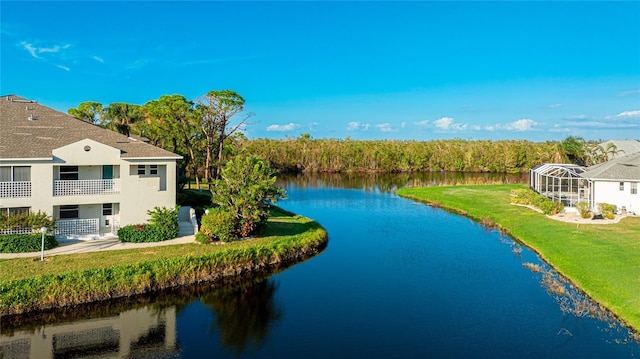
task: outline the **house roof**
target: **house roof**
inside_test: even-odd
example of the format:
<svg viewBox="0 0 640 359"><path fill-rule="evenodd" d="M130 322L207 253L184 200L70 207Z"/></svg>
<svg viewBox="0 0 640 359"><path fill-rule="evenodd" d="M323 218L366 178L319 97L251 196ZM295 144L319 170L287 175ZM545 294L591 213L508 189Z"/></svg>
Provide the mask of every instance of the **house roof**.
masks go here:
<svg viewBox="0 0 640 359"><path fill-rule="evenodd" d="M121 150L121 158L180 159L181 156L141 141L75 118L71 116L15 95L0 96L0 159L15 159L52 158L52 150L87 138Z"/></svg>
<svg viewBox="0 0 640 359"><path fill-rule="evenodd" d="M599 144L602 148L606 148L608 144L612 144L616 147L616 151L620 151L614 156L614 158L618 157L625 156L637 153L640 153L640 141L636 140L610 140ZM607 155L610 157L612 155Z"/></svg>
<svg viewBox="0 0 640 359"><path fill-rule="evenodd" d="M614 180L627 180L640 181L640 152L616 158L600 164L589 167L587 171L581 174L582 177L591 179Z"/></svg>

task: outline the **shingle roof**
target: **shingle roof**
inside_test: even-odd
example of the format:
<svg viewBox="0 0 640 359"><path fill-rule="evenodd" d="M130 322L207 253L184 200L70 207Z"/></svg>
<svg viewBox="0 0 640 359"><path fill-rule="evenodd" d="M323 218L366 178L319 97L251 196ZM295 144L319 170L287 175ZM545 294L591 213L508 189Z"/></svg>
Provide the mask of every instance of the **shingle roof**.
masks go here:
<svg viewBox="0 0 640 359"><path fill-rule="evenodd" d="M614 158L616 157L625 156L633 154L640 152L640 141L636 140L610 140L599 144L602 148L606 148L608 144L613 144L616 148L616 150L620 152L616 154Z"/></svg>
<svg viewBox="0 0 640 359"><path fill-rule="evenodd" d="M630 155L619 157L597 165L588 168L588 170L580 175L585 178L611 180L631 180L636 181L640 180L640 153L636 153Z"/></svg>
<svg viewBox="0 0 640 359"><path fill-rule="evenodd" d="M66 114L14 95L0 96L0 159L52 158L52 150L87 138L121 150L121 158L170 158L179 159L181 156L146 143L132 139L120 134L72 117Z"/></svg>

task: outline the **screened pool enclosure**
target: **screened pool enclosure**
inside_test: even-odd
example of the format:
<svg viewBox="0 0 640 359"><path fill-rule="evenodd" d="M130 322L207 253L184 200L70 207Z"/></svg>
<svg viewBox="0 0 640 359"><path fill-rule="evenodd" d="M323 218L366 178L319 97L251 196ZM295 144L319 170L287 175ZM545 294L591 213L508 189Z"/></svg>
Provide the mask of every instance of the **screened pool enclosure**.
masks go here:
<svg viewBox="0 0 640 359"><path fill-rule="evenodd" d="M568 207L574 207L579 202L589 202L590 181L580 176L585 172L588 168L572 164L543 164L530 169L530 187L538 193L554 201L561 202Z"/></svg>

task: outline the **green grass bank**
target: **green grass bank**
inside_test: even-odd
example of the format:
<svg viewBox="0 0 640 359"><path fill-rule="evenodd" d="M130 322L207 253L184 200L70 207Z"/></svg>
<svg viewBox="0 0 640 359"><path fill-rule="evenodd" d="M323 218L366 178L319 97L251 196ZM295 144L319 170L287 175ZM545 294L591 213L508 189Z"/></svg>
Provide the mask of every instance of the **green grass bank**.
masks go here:
<svg viewBox="0 0 640 359"><path fill-rule="evenodd" d="M538 253L543 259L582 290L590 297L607 308L636 331L640 330L640 217L626 217L616 224L580 224L560 222L549 218L528 208L510 204L510 190L517 188L527 188L522 185L487 185L478 186L407 188L398 190L399 195L467 216L484 224L495 226Z"/></svg>
<svg viewBox="0 0 640 359"><path fill-rule="evenodd" d="M278 208L273 208L266 228L260 236L247 240L218 245L187 244L125 250L50 256L44 262L31 258L0 260L0 315L9 315L69 306L137 295L174 287L207 282L220 282L266 272L296 263L317 254L323 250L328 240L326 231L315 221L290 213Z"/></svg>

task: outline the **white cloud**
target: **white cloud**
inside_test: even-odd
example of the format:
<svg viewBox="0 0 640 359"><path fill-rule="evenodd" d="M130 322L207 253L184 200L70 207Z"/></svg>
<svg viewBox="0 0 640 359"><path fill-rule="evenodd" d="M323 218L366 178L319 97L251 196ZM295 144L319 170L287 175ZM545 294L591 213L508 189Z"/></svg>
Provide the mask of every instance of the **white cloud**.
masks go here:
<svg viewBox="0 0 640 359"><path fill-rule="evenodd" d="M443 117L439 119L434 121L434 125L438 128L439 128L443 130L462 131L466 129L468 125L464 124L454 123L454 119L452 118L447 117Z"/></svg>
<svg viewBox="0 0 640 359"><path fill-rule="evenodd" d="M427 127L429 123L429 120L422 120L424 121L414 122L414 126L415 125L419 127Z"/></svg>
<svg viewBox="0 0 640 359"><path fill-rule="evenodd" d="M635 110L633 111L625 111L620 113L615 116L617 118L640 118L640 110Z"/></svg>
<svg viewBox="0 0 640 359"><path fill-rule="evenodd" d="M104 63L104 59L100 58L102 57L96 56L92 56L92 59L98 62L103 63Z"/></svg>
<svg viewBox="0 0 640 359"><path fill-rule="evenodd" d="M31 44L24 41L23 40L20 44L23 48L29 52L34 58L40 58L37 54L37 49Z"/></svg>
<svg viewBox="0 0 640 359"><path fill-rule="evenodd" d="M402 121L404 122L401 122L401 127L402 129L406 128L406 122Z"/></svg>
<svg viewBox="0 0 640 359"><path fill-rule="evenodd" d="M43 58L38 54L51 53L56 53L60 52L60 50L69 48L70 46L69 44L63 45L55 45L51 47L38 47L26 41L22 41L19 45L29 52L32 57L40 59Z"/></svg>
<svg viewBox="0 0 640 359"><path fill-rule="evenodd" d="M398 131L392 127L390 123L383 123L381 124L377 124L376 127L377 128L382 132L393 132Z"/></svg>
<svg viewBox="0 0 640 359"><path fill-rule="evenodd" d="M309 123L308 127L310 131L315 131L319 125L319 123L317 122L313 122Z"/></svg>
<svg viewBox="0 0 640 359"><path fill-rule="evenodd" d="M481 126L477 125L473 125L471 128L474 130L479 131L481 130Z"/></svg>
<svg viewBox="0 0 640 359"><path fill-rule="evenodd" d="M449 129L454 120L452 119L454 118L444 117L434 121L435 126L442 129L446 130Z"/></svg>
<svg viewBox="0 0 640 359"><path fill-rule="evenodd" d="M586 116L582 114L580 115L573 115L566 118L568 120L581 120L586 119Z"/></svg>
<svg viewBox="0 0 640 359"><path fill-rule="evenodd" d="M533 126L537 125L537 122L533 120L529 119L522 119L509 123L504 126L505 129L513 131L526 131L531 130Z"/></svg>
<svg viewBox="0 0 640 359"><path fill-rule="evenodd" d="M366 123L362 123L354 121L347 123L347 128L345 128L349 131L361 130L366 131L369 129L370 125L371 124Z"/></svg>
<svg viewBox="0 0 640 359"><path fill-rule="evenodd" d="M70 47L70 46L71 45L67 44L62 46L58 45L54 45L53 47L47 48L39 48L38 51L40 53L56 53L60 51L62 49L66 49Z"/></svg>
<svg viewBox="0 0 640 359"><path fill-rule="evenodd" d="M271 132L272 131L278 131L280 132L291 131L299 127L299 125L294 123L288 123L290 124L282 125L276 125L278 124L271 125L267 127L267 131Z"/></svg>
<svg viewBox="0 0 640 359"><path fill-rule="evenodd" d="M69 70L70 72L70 68L62 65L56 65L56 67L57 67L68 72Z"/></svg>
<svg viewBox="0 0 640 359"><path fill-rule="evenodd" d="M558 104L552 104L547 106L547 108L554 109L562 107L562 104L556 103Z"/></svg>

